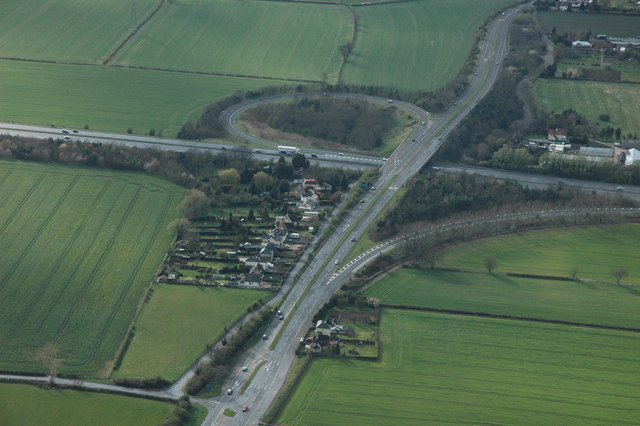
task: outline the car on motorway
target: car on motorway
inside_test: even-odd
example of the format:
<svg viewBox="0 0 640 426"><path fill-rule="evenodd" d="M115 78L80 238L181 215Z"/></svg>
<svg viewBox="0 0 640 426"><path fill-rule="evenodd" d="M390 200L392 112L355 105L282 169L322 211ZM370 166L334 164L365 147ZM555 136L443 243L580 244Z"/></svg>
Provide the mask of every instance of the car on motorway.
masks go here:
<svg viewBox="0 0 640 426"><path fill-rule="evenodd" d="M259 149L257 149L253 152L258 153L262 153L263 151Z"/></svg>
<svg viewBox="0 0 640 426"><path fill-rule="evenodd" d="M226 150L227 148L224 146L221 147L222 150Z"/></svg>
<svg viewBox="0 0 640 426"><path fill-rule="evenodd" d="M618 191L624 191L624 188L620 186L619 186L615 189Z"/></svg>
<svg viewBox="0 0 640 426"><path fill-rule="evenodd" d="M77 134L78 132L79 134L79 131L75 129L73 129L72 132Z"/></svg>
<svg viewBox="0 0 640 426"><path fill-rule="evenodd" d="M335 265L339 265L340 261L336 259L334 262Z"/></svg>
<svg viewBox="0 0 640 426"><path fill-rule="evenodd" d="M246 366L245 365L242 369L243 372L247 372L248 371L248 367Z"/></svg>
<svg viewBox="0 0 640 426"><path fill-rule="evenodd" d="M441 136L437 138L438 141L442 140L442 137Z"/></svg>
<svg viewBox="0 0 640 426"><path fill-rule="evenodd" d="M262 338L263 340L267 340L268 338L267 334L263 334Z"/></svg>
<svg viewBox="0 0 640 426"><path fill-rule="evenodd" d="M426 125L426 122L424 121L421 122L422 125Z"/></svg>
<svg viewBox="0 0 640 426"><path fill-rule="evenodd" d="M247 412L249 408L248 405L243 405L242 407L242 411L245 412Z"/></svg>
<svg viewBox="0 0 640 426"><path fill-rule="evenodd" d="M387 102L389 103L393 103L393 100L392 99L388 99Z"/></svg>
<svg viewBox="0 0 640 426"><path fill-rule="evenodd" d="M352 237L351 240L351 242L356 242L357 241L356 237Z"/></svg>
<svg viewBox="0 0 640 426"><path fill-rule="evenodd" d="M360 204L364 204L365 200L363 199L362 198L359 202Z"/></svg>
<svg viewBox="0 0 640 426"><path fill-rule="evenodd" d="M65 129L62 129L62 133L67 134L69 133L69 130Z"/></svg>
<svg viewBox="0 0 640 426"><path fill-rule="evenodd" d="M68 136L63 136L63 140L70 140L70 137Z"/></svg>
<svg viewBox="0 0 640 426"><path fill-rule="evenodd" d="M474 72L474 76L477 76L479 74L476 72Z"/></svg>
<svg viewBox="0 0 640 426"><path fill-rule="evenodd" d="M314 158L318 158L318 155L317 154L313 154L312 152L311 157Z"/></svg>
<svg viewBox="0 0 640 426"><path fill-rule="evenodd" d="M412 138L412 141L416 141L416 139L414 138Z"/></svg>
<svg viewBox="0 0 640 426"><path fill-rule="evenodd" d="M230 395L234 394L233 393L233 388L232 390L231 388L227 390L227 394Z"/></svg>

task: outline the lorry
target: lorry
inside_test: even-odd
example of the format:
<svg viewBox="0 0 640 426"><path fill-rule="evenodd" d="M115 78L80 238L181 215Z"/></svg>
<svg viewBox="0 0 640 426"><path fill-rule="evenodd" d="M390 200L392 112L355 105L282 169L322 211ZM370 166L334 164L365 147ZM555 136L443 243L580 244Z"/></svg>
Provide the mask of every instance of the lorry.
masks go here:
<svg viewBox="0 0 640 426"><path fill-rule="evenodd" d="M299 153L300 151L297 147L287 146L278 146L278 151L282 154L288 155L292 155L292 156Z"/></svg>

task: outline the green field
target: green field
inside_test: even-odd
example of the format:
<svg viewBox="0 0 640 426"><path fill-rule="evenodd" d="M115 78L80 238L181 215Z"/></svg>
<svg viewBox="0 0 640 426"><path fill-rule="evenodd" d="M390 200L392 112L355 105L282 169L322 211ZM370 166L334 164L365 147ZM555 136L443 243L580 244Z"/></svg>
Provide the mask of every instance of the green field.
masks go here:
<svg viewBox="0 0 640 426"><path fill-rule="evenodd" d="M47 60L66 62L99 63L124 40L131 29L131 12L132 4L130 0L77 0L73 1L51 0L3 0L0 4L0 57ZM136 14L140 22L158 4L158 0L135 0Z"/></svg>
<svg viewBox="0 0 640 426"><path fill-rule="evenodd" d="M145 305L136 325L136 331L123 360L121 367L113 373L112 377L125 377L146 378L160 376L170 380L175 380L203 353L207 344L216 341L224 331L224 326L230 326L243 314L247 312L247 308L259 299L268 297L269 293L259 290L192 287L194 286L160 285L153 286L154 291L150 301Z"/></svg>
<svg viewBox="0 0 640 426"><path fill-rule="evenodd" d="M638 17L634 16L615 15L607 14L589 14L546 12L542 11L537 14L544 33L551 33L554 26L559 34L572 33L583 34L590 30L594 36L598 34L605 34L611 37L630 37L638 35Z"/></svg>
<svg viewBox="0 0 640 426"><path fill-rule="evenodd" d="M345 83L398 87L404 89L421 89L430 90L440 88L457 73L463 64L472 48L477 29L491 12L495 12L514 1L508 0L493 0L478 2L470 2L463 0L428 0L359 8L353 9L359 17L358 32L355 45L342 74Z"/></svg>
<svg viewBox="0 0 640 426"><path fill-rule="evenodd" d="M640 133L640 116L636 112L637 107L640 103L640 85L628 83L612 83L588 81L576 81L560 79L539 79L534 83L533 90L537 101L541 109L547 111L553 111L557 113L570 108L577 111L588 119L593 124L604 126L620 127L625 135L629 133ZM598 117L602 114L610 114L611 122L599 122Z"/></svg>
<svg viewBox="0 0 640 426"><path fill-rule="evenodd" d="M347 9L343 7L306 4L265 2L261 1L203 0L191 0L180 2L169 2L153 20L142 29L141 33L129 42L115 60L119 64L187 70L204 71L237 75L274 77L280 79L324 80L325 73L328 81L335 82L341 59L338 47L351 39L352 30Z"/></svg>
<svg viewBox="0 0 640 426"><path fill-rule="evenodd" d="M638 358L640 343L637 333L616 332L583 328L423 313L412 311L384 310L381 326L383 353L382 363L328 359L314 361L279 418L279 423L304 425L365 424L369 425L454 423L459 424L635 424L640 416L640 362Z"/></svg>
<svg viewBox="0 0 640 426"><path fill-rule="evenodd" d="M1 161L0 166L0 247L0 346L0 369L9 371L46 372L53 367L59 372L72 372L80 374L98 374L113 357L133 316L143 291L149 284L171 241L165 225L176 216L182 190L171 183L139 174L31 163Z"/></svg>
<svg viewBox="0 0 640 426"><path fill-rule="evenodd" d="M116 68L111 67L62 65L0 60L0 77L2 81L0 101L0 121L11 121L30 124L54 124L59 127L82 128L87 124L92 129L125 133L130 126L135 134L143 134L151 129L162 131L164 136L173 138L187 117L196 122L203 107L243 89L254 89L265 86L283 84L279 81Z"/></svg>
<svg viewBox="0 0 640 426"><path fill-rule="evenodd" d="M11 384L2 383L0 387L0 425L63 425L67 426L106 425L157 426L172 413L174 405L161 402L115 395L76 391L72 390L43 390L31 385Z"/></svg>
<svg viewBox="0 0 640 426"><path fill-rule="evenodd" d="M448 309L559 320L636 328L640 329L640 291L611 284L517 278L497 274L475 273L463 273L435 270L401 268L391 273L377 282L364 293L368 296L377 298L383 303L444 309Z"/></svg>
<svg viewBox="0 0 640 426"><path fill-rule="evenodd" d="M480 272L486 271L483 263L486 256L491 254L497 261L497 272L527 273L532 274L562 276L569 277L575 268L579 269L578 278L615 282L610 270L620 267L625 268L629 271L629 276L623 279L623 283L640 284L640 266L636 261L635 251L640 234L640 225L615 225L595 227L572 227L501 236L458 245L448 248L442 261L438 263L438 267L448 267Z"/></svg>

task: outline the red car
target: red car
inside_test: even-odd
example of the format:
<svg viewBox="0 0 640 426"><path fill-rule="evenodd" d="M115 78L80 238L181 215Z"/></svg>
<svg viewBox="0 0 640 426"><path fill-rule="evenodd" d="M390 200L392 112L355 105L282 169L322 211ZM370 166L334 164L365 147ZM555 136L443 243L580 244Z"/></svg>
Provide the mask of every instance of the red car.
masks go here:
<svg viewBox="0 0 640 426"><path fill-rule="evenodd" d="M242 411L245 412L247 412L249 407L247 406L249 405L243 405L242 407Z"/></svg>

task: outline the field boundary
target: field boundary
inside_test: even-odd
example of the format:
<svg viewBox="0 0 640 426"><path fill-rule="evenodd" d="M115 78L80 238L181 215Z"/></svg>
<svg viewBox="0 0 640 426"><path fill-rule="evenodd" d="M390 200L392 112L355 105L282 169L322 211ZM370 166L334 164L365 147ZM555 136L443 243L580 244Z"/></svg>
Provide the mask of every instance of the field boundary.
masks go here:
<svg viewBox="0 0 640 426"><path fill-rule="evenodd" d="M103 62L103 65L105 65L112 61L113 59L119 52L138 32L144 25L156 15L165 3L165 0L160 0L159 4L156 7L145 19L133 28L125 38L107 57Z"/></svg>
<svg viewBox="0 0 640 426"><path fill-rule="evenodd" d="M612 326L600 324L576 322L572 321L547 319L541 318L527 317L511 315L495 314L483 312L437 308L424 307L407 305L380 303L380 308L387 308L405 310L423 311L427 312L448 314L452 315L481 317L486 318L503 319L527 322L574 326L588 328L621 331L627 331L636 333L640 333L640 328L617 326Z"/></svg>

